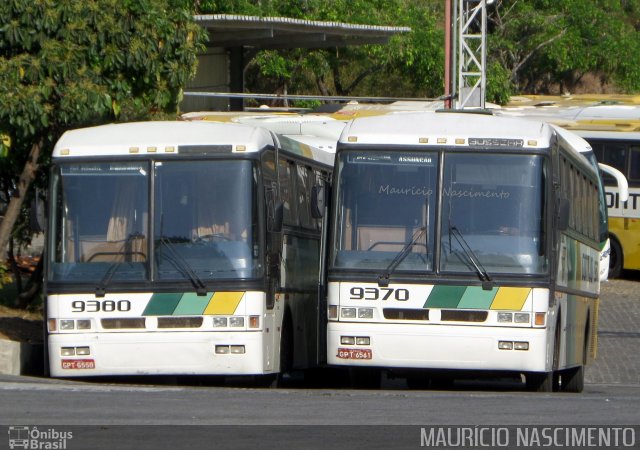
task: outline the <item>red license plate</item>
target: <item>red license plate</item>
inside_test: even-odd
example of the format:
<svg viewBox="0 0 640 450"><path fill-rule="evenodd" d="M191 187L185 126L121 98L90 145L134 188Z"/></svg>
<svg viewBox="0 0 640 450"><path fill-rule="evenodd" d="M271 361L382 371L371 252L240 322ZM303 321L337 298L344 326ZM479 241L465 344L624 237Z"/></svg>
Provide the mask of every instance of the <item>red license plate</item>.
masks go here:
<svg viewBox="0 0 640 450"><path fill-rule="evenodd" d="M61 363L62 365L62 369L95 369L95 361L92 359L74 359L76 360L63 359Z"/></svg>
<svg viewBox="0 0 640 450"><path fill-rule="evenodd" d="M349 359L368 360L372 359L372 350L368 349L359 349L343 348L339 348L338 351L337 357L343 359Z"/></svg>

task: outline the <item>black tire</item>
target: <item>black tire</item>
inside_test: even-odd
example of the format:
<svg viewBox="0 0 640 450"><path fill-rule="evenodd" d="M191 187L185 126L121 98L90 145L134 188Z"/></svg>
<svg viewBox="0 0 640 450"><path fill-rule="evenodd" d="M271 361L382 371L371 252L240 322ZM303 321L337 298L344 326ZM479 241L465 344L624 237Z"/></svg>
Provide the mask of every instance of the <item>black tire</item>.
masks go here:
<svg viewBox="0 0 640 450"><path fill-rule="evenodd" d="M528 391L535 392L552 392L554 385L554 372L530 372L525 375L526 387Z"/></svg>
<svg viewBox="0 0 640 450"><path fill-rule="evenodd" d="M609 278L619 278L622 273L624 260L624 256L622 248L620 244L617 239L610 235L610 249L609 272Z"/></svg>
<svg viewBox="0 0 640 450"><path fill-rule="evenodd" d="M556 392L560 390L560 374L558 370L559 364L560 342L562 321L560 312L559 311L554 336L554 351L552 361L552 370L549 372L531 372L525 374L526 390L534 392Z"/></svg>
<svg viewBox="0 0 640 450"><path fill-rule="evenodd" d="M572 368L564 370L561 375L561 382L562 380L561 388L563 392L578 393L582 392L584 388L584 380L585 366L587 363L588 359L590 331L590 315L587 315L587 324L584 337L582 365Z"/></svg>
<svg viewBox="0 0 640 450"><path fill-rule="evenodd" d="M562 379L562 391L572 393L579 393L583 391L584 387L584 365L579 366L574 368L564 370L561 375Z"/></svg>
<svg viewBox="0 0 640 450"><path fill-rule="evenodd" d="M44 303L45 305L43 315L43 349L42 353L43 371L43 375L46 379L51 377L50 369L49 354L48 343L49 337L47 321L47 310L46 308L47 300L45 296Z"/></svg>
<svg viewBox="0 0 640 450"><path fill-rule="evenodd" d="M270 386L275 387L282 387L286 385L286 380L293 368L293 337L292 322L289 313L285 313L282 324L280 347L280 369Z"/></svg>

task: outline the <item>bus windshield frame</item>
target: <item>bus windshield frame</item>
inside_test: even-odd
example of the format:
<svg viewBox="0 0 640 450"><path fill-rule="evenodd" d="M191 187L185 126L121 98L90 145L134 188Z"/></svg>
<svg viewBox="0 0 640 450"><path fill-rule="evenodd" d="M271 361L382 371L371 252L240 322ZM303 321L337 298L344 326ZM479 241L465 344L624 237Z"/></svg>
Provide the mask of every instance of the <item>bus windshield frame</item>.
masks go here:
<svg viewBox="0 0 640 450"><path fill-rule="evenodd" d="M548 220L549 175L548 158L542 154L517 152L463 151L440 148L414 150L410 148L384 149L378 147L367 149L361 146L357 150L349 148L338 152L336 170L334 200L334 222L330 245L331 252L329 263L331 272L370 272L381 274L391 271L406 278L442 275L478 277L478 271L503 276L548 276L550 271ZM456 231L462 242L455 238L452 229ZM471 250L470 255L465 254L463 246ZM476 258L482 268L475 267Z"/></svg>
<svg viewBox="0 0 640 450"><path fill-rule="evenodd" d="M50 193L54 198L49 224L51 236L48 263L48 282L52 285L91 285L108 287L112 290L166 286L203 285L210 282L257 279L263 275L263 268L257 197L257 171L255 161L248 159L209 159L205 160L181 159L138 159L125 161L72 161L56 164L53 169Z"/></svg>

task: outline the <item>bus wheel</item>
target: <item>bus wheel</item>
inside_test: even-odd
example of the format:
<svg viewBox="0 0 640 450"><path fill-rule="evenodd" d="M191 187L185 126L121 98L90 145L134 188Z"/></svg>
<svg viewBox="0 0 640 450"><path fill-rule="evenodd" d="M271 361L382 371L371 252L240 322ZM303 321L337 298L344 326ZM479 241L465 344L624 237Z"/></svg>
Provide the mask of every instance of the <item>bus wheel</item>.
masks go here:
<svg viewBox="0 0 640 450"><path fill-rule="evenodd" d="M616 239L612 237L610 240L610 250L609 273L609 278L616 278L620 277L622 272L623 266L623 254L622 247Z"/></svg>
<svg viewBox="0 0 640 450"><path fill-rule="evenodd" d="M584 388L584 368L587 363L589 349L590 327L590 315L587 315L587 325L585 331L583 349L583 364L577 367L563 370L561 374L561 390L565 392L576 393L582 392Z"/></svg>
<svg viewBox="0 0 640 450"><path fill-rule="evenodd" d="M283 318L280 345L280 370L272 384L273 387L282 387L286 384L285 380L290 374L293 368L293 337L292 322L288 313L285 313L284 320Z"/></svg>
<svg viewBox="0 0 640 450"><path fill-rule="evenodd" d="M584 388L584 365L579 366L574 368L564 370L561 375L562 383L562 392L578 393L582 392Z"/></svg>
<svg viewBox="0 0 640 450"><path fill-rule="evenodd" d="M545 372L541 373L537 372L531 372L526 374L525 373L526 388L528 391L535 392L553 392L553 372Z"/></svg>
<svg viewBox="0 0 640 450"><path fill-rule="evenodd" d="M355 368L350 368L350 374L351 384L354 389L379 389L381 386L382 378L382 374L380 369L364 367L359 367Z"/></svg>

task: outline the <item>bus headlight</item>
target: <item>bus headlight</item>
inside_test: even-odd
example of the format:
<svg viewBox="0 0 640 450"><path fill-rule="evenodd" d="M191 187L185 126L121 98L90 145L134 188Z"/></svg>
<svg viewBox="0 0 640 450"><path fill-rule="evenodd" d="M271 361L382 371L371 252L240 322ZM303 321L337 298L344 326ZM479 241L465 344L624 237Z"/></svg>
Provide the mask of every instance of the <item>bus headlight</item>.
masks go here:
<svg viewBox="0 0 640 450"><path fill-rule="evenodd" d="M514 343L514 349L517 350L529 350L529 342L523 341L517 341L515 342Z"/></svg>
<svg viewBox="0 0 640 450"><path fill-rule="evenodd" d="M356 308L341 308L341 316L344 318L355 318L356 316Z"/></svg>
<svg viewBox="0 0 640 450"><path fill-rule="evenodd" d="M229 326L232 327L244 327L244 317L243 317L234 316L229 318Z"/></svg>
<svg viewBox="0 0 640 450"><path fill-rule="evenodd" d="M514 316L514 322L517 323L529 323L530 321L530 314L528 313L515 313Z"/></svg>
<svg viewBox="0 0 640 450"><path fill-rule="evenodd" d="M358 318L365 319L372 319L373 317L373 308L358 308Z"/></svg>
<svg viewBox="0 0 640 450"><path fill-rule="evenodd" d="M60 325L60 330L71 330L75 329L75 321L73 320L64 320L64 319L59 321Z"/></svg>
<svg viewBox="0 0 640 450"><path fill-rule="evenodd" d="M217 327L215 328L222 327L227 327L227 318L225 317L213 317L213 327Z"/></svg>
<svg viewBox="0 0 640 450"><path fill-rule="evenodd" d="M504 312L499 312L497 316L497 321L500 323L509 323L513 321L513 315L512 313Z"/></svg>
<svg viewBox="0 0 640 450"><path fill-rule="evenodd" d="M352 336L341 336L341 345L355 345L356 342L356 338Z"/></svg>

